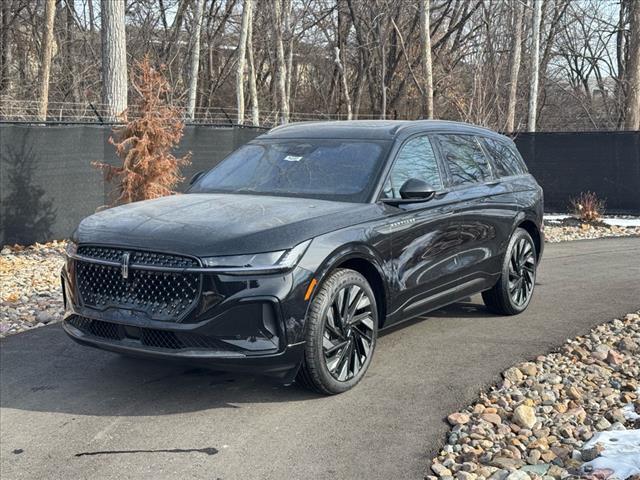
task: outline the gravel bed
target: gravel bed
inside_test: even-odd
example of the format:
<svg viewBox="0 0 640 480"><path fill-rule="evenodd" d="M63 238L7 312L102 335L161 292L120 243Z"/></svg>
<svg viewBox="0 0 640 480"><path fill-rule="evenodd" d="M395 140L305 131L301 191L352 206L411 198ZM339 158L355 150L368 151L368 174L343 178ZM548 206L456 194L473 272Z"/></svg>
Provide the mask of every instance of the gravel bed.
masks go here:
<svg viewBox="0 0 640 480"><path fill-rule="evenodd" d="M640 226L633 224L637 222L630 222L630 225L613 225L602 222L595 224L584 223L572 217L564 217L557 219L549 219L545 218L545 240L550 243L566 241L612 237L633 236L640 236ZM634 217L630 217L625 220L632 220Z"/></svg>
<svg viewBox="0 0 640 480"><path fill-rule="evenodd" d="M47 244L35 244L25 248L17 246L13 247L3 247L0 253L0 337L20 332L61 320L63 312L63 306L60 282L60 271L64 261L63 252L65 243L55 241Z"/></svg>
<svg viewBox="0 0 640 480"><path fill-rule="evenodd" d="M591 439L598 440L604 431L617 431L620 436L640 438L640 351L640 311L594 328L586 335L567 341L557 352L537 357L535 361L518 364L502 373L502 382L481 394L477 402L460 411L449 415L447 421L452 427L444 447L432 462L431 469L434 475L428 475L426 480L536 480L552 480L581 477L593 480L610 480L618 478L613 470L594 466L603 463L607 454L602 452L602 443L586 443ZM632 465L625 477L640 479L640 445L636 439L625 459ZM625 462L619 458L614 463L618 466Z"/></svg>

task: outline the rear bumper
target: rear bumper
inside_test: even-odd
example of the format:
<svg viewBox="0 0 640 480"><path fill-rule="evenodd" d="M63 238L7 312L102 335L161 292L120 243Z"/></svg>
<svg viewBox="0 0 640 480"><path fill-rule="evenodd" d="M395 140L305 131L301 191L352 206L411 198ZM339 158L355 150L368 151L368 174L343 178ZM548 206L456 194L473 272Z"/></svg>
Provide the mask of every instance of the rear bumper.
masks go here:
<svg viewBox="0 0 640 480"><path fill-rule="evenodd" d="M139 338L125 334L117 336L114 332L130 329L131 325L93 320L80 317L85 322L100 322L103 329L105 324L109 325L109 335L78 323L78 316L73 314L66 317L63 323L63 329L73 340L80 344L132 356L193 364L226 371L249 372L277 377L288 383L294 380L303 355L304 343L289 345L274 353L252 354L216 348L213 343L209 345L183 342L174 345L169 341L162 342L156 341L151 345ZM163 330L142 329L157 335L159 331L168 338L180 338L185 332L168 328Z"/></svg>

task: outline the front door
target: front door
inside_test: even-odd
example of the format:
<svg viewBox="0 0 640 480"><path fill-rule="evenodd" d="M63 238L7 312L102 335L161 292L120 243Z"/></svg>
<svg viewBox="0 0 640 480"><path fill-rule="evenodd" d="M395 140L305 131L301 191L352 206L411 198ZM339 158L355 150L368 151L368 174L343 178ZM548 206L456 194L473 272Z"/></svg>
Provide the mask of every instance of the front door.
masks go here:
<svg viewBox="0 0 640 480"><path fill-rule="evenodd" d="M394 280L392 288L387 324L391 324L420 314L427 310L431 303L429 299L454 279L456 270L456 255L459 243L459 225L455 218L455 212L458 198L456 194L445 190L442 173L429 137L423 135L409 138L400 148L384 186L383 198L400 199L400 188L405 181L411 178L424 180L438 191L434 198L424 202L402 204L397 207L389 206L389 221L387 228L392 239L393 275Z"/></svg>

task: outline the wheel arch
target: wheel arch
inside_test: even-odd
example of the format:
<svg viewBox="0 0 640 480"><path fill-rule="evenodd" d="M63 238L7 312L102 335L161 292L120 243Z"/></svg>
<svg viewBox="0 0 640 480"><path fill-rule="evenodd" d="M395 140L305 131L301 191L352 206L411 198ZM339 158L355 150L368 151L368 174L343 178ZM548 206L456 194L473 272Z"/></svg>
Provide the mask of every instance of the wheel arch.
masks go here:
<svg viewBox="0 0 640 480"><path fill-rule="evenodd" d="M536 223L532 219L525 218L519 222L516 226L516 228L521 228L527 231L531 237L534 243L536 250L536 257L539 261L542 251L542 237L539 229Z"/></svg>
<svg viewBox="0 0 640 480"><path fill-rule="evenodd" d="M388 292L386 276L383 269L381 261L375 253L367 245L348 245L345 248L333 253L316 272L314 276L318 283L313 293L312 298L329 275L336 270L342 268L354 270L364 276L373 289L376 299L378 318L378 326L382 327L386 318L388 302Z"/></svg>

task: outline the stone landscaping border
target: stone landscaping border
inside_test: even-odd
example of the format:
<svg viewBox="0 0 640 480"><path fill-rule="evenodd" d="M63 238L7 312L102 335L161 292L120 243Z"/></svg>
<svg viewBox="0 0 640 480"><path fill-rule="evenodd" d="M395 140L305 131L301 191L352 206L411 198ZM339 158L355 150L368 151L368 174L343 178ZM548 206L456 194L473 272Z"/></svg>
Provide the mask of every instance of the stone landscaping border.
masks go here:
<svg viewBox="0 0 640 480"><path fill-rule="evenodd" d="M566 241L612 237L635 236L640 236L640 218L634 217L627 217L623 218L613 217L604 217L602 221L595 224L584 223L574 217L563 215L545 215L545 240L550 243Z"/></svg>
<svg viewBox="0 0 640 480"><path fill-rule="evenodd" d="M448 416L447 421L452 427L445 446L431 464L432 475L426 476L427 480L554 480L583 477L593 480L620 480L614 467L626 464L625 476L640 480L640 416L640 311L595 327L586 335L567 341L558 352L539 356L534 361L518 364L502 373L503 380L481 395L477 402ZM628 457L614 457L608 464L603 444L593 435L607 431L619 432L635 440L627 447ZM596 442L587 443L592 437ZM614 465L605 469L602 465Z"/></svg>
<svg viewBox="0 0 640 480"><path fill-rule="evenodd" d="M60 283L60 273L64 260L63 253L66 242L54 242L46 244L37 244L27 247L3 247L0 253L0 338L61 320L63 313L63 302Z"/></svg>

